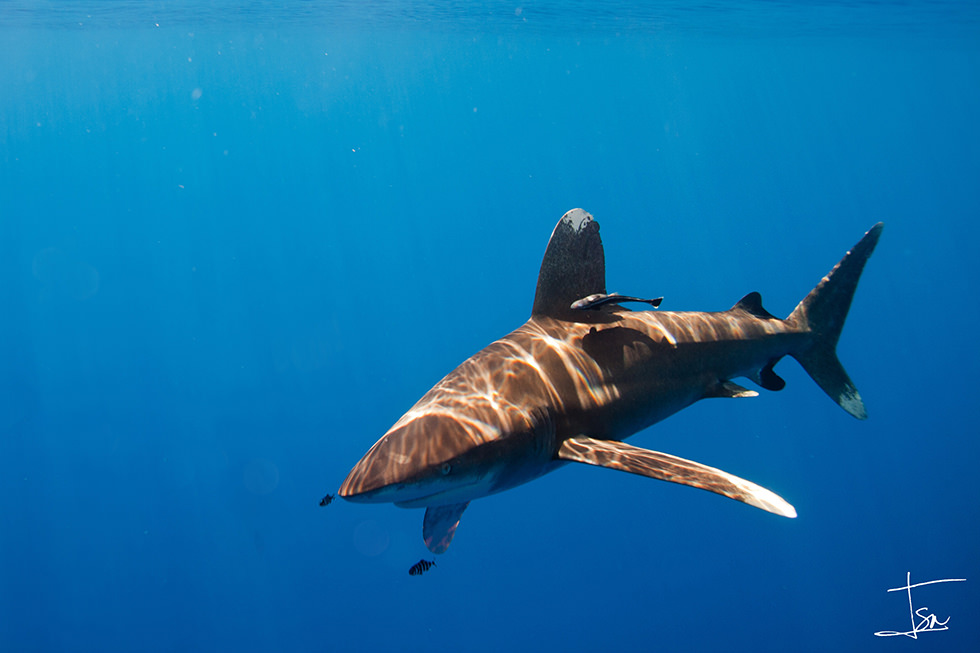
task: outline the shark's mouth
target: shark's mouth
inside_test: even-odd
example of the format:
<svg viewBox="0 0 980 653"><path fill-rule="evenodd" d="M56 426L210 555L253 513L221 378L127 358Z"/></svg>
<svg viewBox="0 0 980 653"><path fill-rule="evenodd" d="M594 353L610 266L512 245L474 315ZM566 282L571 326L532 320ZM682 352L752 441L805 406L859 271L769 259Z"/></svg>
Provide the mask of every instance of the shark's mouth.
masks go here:
<svg viewBox="0 0 980 653"><path fill-rule="evenodd" d="M450 487L429 493L423 496L394 501L395 505L402 508L417 508L464 503L487 495L492 493L491 484L487 482L485 478L474 478L469 480L455 479Z"/></svg>

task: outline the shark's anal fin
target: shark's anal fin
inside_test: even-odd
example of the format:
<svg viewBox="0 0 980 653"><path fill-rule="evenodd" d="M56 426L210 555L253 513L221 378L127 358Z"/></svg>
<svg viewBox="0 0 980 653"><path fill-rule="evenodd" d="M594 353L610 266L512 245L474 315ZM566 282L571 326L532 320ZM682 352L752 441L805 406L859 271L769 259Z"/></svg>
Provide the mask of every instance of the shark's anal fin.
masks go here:
<svg viewBox="0 0 980 653"><path fill-rule="evenodd" d="M575 437L564 441L558 451L558 458L619 470L656 479L687 485L717 493L779 515L794 518L798 515L793 506L774 493L751 482L712 467L664 453L639 448L617 441L598 440L586 437Z"/></svg>
<svg viewBox="0 0 980 653"><path fill-rule="evenodd" d="M431 506L426 509L423 522L423 539L428 549L435 554L442 554L447 550L453 538L462 514L468 505L468 502L455 504L439 506Z"/></svg>
<svg viewBox="0 0 980 653"><path fill-rule="evenodd" d="M769 362L757 372L751 375L752 379L763 388L772 391L781 391L786 385L786 381L776 374L773 368L779 359L774 359Z"/></svg>

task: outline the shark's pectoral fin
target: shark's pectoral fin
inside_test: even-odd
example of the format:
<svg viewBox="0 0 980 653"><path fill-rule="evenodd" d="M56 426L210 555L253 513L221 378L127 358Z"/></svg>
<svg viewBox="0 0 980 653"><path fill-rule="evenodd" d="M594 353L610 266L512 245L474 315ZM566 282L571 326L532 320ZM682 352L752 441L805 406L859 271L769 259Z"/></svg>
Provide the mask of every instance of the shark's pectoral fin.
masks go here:
<svg viewBox="0 0 980 653"><path fill-rule="evenodd" d="M468 505L468 502L455 504L439 506L431 506L426 509L423 522L423 539L428 549L435 554L442 554L447 550L453 538L462 514Z"/></svg>
<svg viewBox="0 0 980 653"><path fill-rule="evenodd" d="M762 487L718 469L664 453L639 448L617 441L598 440L586 437L575 437L564 441L558 451L558 458L565 460L586 463L703 489L720 494L776 514L793 518L797 516L794 507L774 493Z"/></svg>

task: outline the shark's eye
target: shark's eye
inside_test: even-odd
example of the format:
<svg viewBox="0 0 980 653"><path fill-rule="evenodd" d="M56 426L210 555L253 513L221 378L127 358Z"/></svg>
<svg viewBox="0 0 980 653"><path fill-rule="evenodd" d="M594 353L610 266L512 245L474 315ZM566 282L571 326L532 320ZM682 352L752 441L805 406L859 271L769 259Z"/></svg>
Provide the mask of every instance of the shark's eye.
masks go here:
<svg viewBox="0 0 980 653"><path fill-rule="evenodd" d="M440 469L443 475L448 475L451 471L452 468L450 463L449 462L445 462L441 465Z"/></svg>

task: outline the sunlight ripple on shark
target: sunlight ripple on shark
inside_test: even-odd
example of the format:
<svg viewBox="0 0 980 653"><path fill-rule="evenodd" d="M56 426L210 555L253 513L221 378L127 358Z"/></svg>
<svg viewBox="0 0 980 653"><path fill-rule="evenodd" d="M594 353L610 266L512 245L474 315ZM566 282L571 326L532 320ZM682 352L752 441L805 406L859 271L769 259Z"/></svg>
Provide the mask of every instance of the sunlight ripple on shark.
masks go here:
<svg viewBox="0 0 980 653"><path fill-rule="evenodd" d="M792 356L836 403L859 420L867 417L861 397L836 357L836 346L860 276L884 226L878 222L784 320L765 311L759 293L749 293L729 310L720 312L632 311L621 304L643 302L655 307L661 301L606 293L604 253L597 222L585 210L572 209L556 225L542 261L531 317L524 325L470 357L427 392L356 464L339 489L339 496L351 501L371 503L391 502L406 508L426 507L422 536L430 552L445 553L469 501L524 484L571 461L600 466L708 490L785 517L796 517L795 509L775 493L724 471L664 453L634 447L621 441L704 398L757 396L730 379L747 377L766 390L780 390L786 384L772 369L783 356Z"/></svg>

